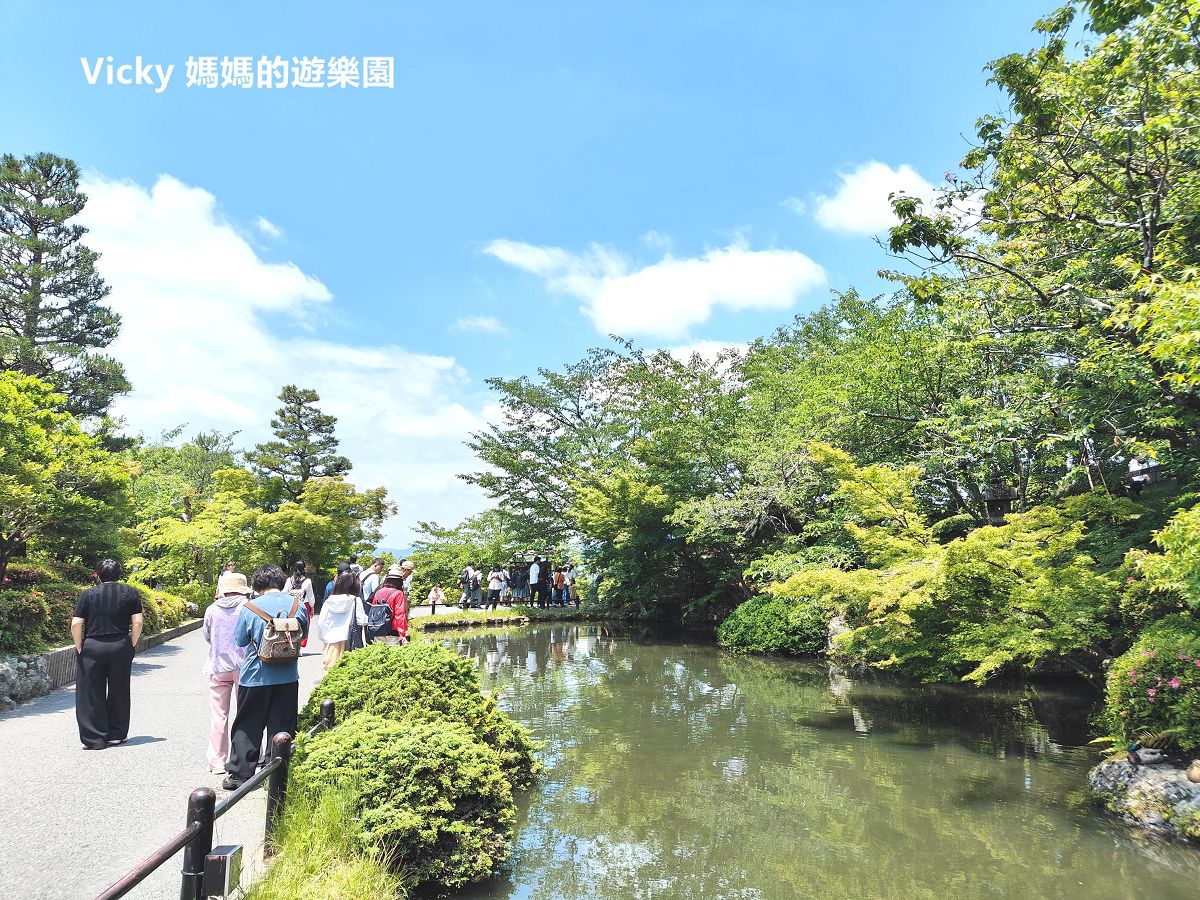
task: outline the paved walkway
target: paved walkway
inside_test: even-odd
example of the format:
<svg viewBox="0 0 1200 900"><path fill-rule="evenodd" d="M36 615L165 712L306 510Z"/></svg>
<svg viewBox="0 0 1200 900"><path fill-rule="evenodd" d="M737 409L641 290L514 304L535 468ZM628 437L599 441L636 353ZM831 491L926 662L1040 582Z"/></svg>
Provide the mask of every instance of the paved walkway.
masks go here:
<svg viewBox="0 0 1200 900"><path fill-rule="evenodd" d="M70 685L0 716L0 899L92 898L184 827L187 796L197 786L211 786L223 797L219 777L208 773L205 760L209 718L206 677L201 671L207 649L201 631L197 631L139 655L133 663L131 732L126 744L101 751L82 751L74 717L74 687ZM266 792L260 789L215 823L214 844L242 843L247 856L260 856ZM158 899L178 896L181 856L169 861L129 896ZM302 703L321 676L320 643L314 630L300 663Z"/></svg>

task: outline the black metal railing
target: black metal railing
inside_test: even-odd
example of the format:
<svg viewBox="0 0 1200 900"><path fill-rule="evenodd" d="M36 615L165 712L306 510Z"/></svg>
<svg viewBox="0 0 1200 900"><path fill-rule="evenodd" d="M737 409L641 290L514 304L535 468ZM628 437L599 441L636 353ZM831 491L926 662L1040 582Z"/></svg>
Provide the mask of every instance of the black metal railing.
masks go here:
<svg viewBox="0 0 1200 900"><path fill-rule="evenodd" d="M113 900L123 897L182 849L184 853L180 894L181 900L204 900L208 895L204 889L204 872L206 856L212 851L213 823L266 781L267 787L264 852L268 857L273 851L272 836L286 799L288 775L293 747L293 736L282 732L271 738L271 758L269 763L218 804L214 789L203 787L194 789L188 797L186 827L133 869L97 896L96 900ZM308 737L335 726L335 701L325 700L321 705L317 724L306 733Z"/></svg>

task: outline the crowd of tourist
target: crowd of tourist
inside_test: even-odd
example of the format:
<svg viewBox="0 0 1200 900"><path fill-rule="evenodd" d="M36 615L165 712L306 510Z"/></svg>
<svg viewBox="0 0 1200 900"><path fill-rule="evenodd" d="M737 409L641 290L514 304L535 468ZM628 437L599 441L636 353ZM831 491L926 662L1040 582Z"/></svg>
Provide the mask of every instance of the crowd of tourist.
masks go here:
<svg viewBox="0 0 1200 900"><path fill-rule="evenodd" d="M299 702L299 658L318 608L305 561L295 561L289 576L274 563L259 567L250 579L229 562L218 579L216 595L204 614L203 635L209 647L203 671L208 678L210 721L207 761L210 772L226 774L221 786L232 791L247 781L264 760L263 739L281 732L295 735ZM98 566L99 584L80 593L71 625L77 657L76 714L82 747L96 751L125 742L129 731L131 666L143 622L142 598L134 587L120 583L121 565L107 559ZM354 559L340 564L321 601L318 630L323 646L323 670L328 671L343 654L376 642L399 644L408 642L408 599L414 567L408 559L384 569L385 561L377 557L365 571Z"/></svg>
<svg viewBox="0 0 1200 900"><path fill-rule="evenodd" d="M317 618L325 672L343 655L374 642L401 644L408 640L413 563L407 559L389 566L383 558L376 558L365 569L352 559L339 565L319 604L304 560L295 560L288 575L278 564L261 565L249 579L230 561L219 577L215 596L204 614L203 635L209 647L205 663L211 716L206 760L211 773L226 775L221 786L232 791L244 783L264 760L263 739L282 732L294 735L298 716L300 651L307 643L311 621ZM121 566L111 559L98 566L99 584L80 593L71 625L77 656L76 713L82 747L96 751L125 742L129 732L131 666L143 623L141 595L132 586L120 583ZM574 564L556 566L537 554L531 561L518 560L483 571L474 561L459 573L459 607L497 609L501 604L528 603L541 608L579 602ZM428 592L431 615L448 602L441 583Z"/></svg>
<svg viewBox="0 0 1200 900"><path fill-rule="evenodd" d="M531 562L517 560L505 565L493 564L487 574L473 561L460 572L459 583L461 592L459 604L462 609L476 607L495 610L502 604L528 603L542 609L554 605L565 606L573 602L578 607L580 603L574 563L554 568L549 561L536 554ZM485 583L487 592L485 597L483 592Z"/></svg>

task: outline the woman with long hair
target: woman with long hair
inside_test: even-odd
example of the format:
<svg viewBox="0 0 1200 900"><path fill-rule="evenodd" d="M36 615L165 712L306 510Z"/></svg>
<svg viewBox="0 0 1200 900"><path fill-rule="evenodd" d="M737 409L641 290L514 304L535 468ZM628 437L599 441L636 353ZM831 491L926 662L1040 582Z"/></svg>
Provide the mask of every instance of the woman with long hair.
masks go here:
<svg viewBox="0 0 1200 900"><path fill-rule="evenodd" d="M361 588L358 577L348 570L339 574L335 580L331 594L324 602L318 625L318 632L323 644L323 670L327 672L346 651L351 629L356 624L356 609Z"/></svg>
<svg viewBox="0 0 1200 900"><path fill-rule="evenodd" d="M307 563L302 559L296 561L293 565L291 574L284 584L283 591L301 602L306 609L309 621L311 621L314 613L315 595L312 583L307 574ZM305 647L307 643L307 637L301 641L301 647Z"/></svg>

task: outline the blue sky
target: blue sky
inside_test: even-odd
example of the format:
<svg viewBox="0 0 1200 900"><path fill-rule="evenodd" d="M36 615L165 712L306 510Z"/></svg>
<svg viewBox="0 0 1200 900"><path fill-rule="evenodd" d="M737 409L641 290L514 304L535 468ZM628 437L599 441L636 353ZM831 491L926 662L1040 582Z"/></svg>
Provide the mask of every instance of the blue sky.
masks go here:
<svg viewBox="0 0 1200 900"><path fill-rule="evenodd" d="M386 483L401 505L384 543L405 545L418 518L451 522L482 507L483 499L453 476L472 464L460 441L497 412L481 381L572 361L614 329L650 347L745 342L824 302L831 288L883 289L874 272L889 262L871 238L887 226L880 205L890 188L926 191L962 158L976 118L1003 102L982 71L988 59L1036 44L1029 27L1054 4L1007 0L971 2L405 3L111 3L8 0L0 43L0 151L20 155L46 150L75 159L87 173L87 225L127 327L114 349L130 369L136 389L119 407L133 429L153 433L177 423L236 430L247 444L265 436L275 393L286 380L317 388L342 425L344 446L362 483ZM393 56L395 88L288 90L184 87L188 56ZM80 58L176 65L167 89L87 83Z"/></svg>

